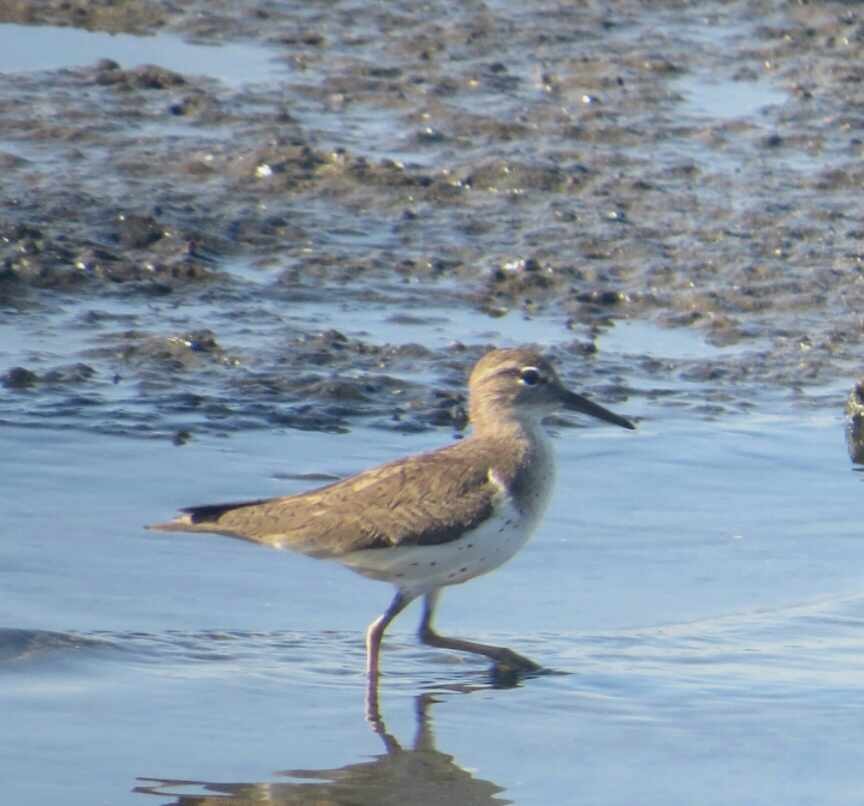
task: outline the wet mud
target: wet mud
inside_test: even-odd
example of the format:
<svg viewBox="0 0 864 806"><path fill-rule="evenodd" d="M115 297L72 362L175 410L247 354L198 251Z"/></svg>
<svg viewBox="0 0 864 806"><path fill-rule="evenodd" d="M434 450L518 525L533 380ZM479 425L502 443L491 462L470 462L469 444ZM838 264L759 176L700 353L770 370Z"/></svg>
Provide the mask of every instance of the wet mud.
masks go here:
<svg viewBox="0 0 864 806"><path fill-rule="evenodd" d="M860 199L864 87L858 57L864 18L855 5L766 2L462 3L142 3L22 2L4 3L0 24L64 26L153 38L153 64L123 65L95 50L88 64L24 72L0 83L0 314L19 340L2 352L0 420L33 425L64 423L100 431L162 437L275 426L344 431L360 418L379 427L411 430L464 424L464 371L489 344L457 325L446 341L398 340L355 323L364 310L387 311L395 328L458 314L480 332L514 314L543 322L569 379L610 404L629 399L650 413L672 406L709 418L762 405L837 407L859 373L864 293ZM225 80L158 65L160 36L217 48L237 43L259 47L272 63L271 80ZM690 331L718 349L698 358L657 357L633 347L626 356L605 354L601 335L626 319Z"/></svg>

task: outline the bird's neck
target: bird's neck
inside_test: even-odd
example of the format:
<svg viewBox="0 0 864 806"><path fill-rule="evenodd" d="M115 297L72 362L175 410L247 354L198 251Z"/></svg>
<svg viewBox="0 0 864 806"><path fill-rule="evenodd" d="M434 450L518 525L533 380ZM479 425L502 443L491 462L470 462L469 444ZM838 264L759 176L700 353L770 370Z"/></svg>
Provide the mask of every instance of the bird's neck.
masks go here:
<svg viewBox="0 0 864 806"><path fill-rule="evenodd" d="M555 469L553 446L539 418L529 417L517 417L508 412L494 412L494 416L487 419L481 418L473 424L473 439L493 443L495 447L492 452L496 457L494 470L501 478L506 480L516 500L516 505L533 521L539 518L545 508L554 483Z"/></svg>
<svg viewBox="0 0 864 806"><path fill-rule="evenodd" d="M473 434L476 438L504 439L514 444L548 443L548 439L539 417L518 415L508 408L494 409L487 409L471 413L471 422Z"/></svg>

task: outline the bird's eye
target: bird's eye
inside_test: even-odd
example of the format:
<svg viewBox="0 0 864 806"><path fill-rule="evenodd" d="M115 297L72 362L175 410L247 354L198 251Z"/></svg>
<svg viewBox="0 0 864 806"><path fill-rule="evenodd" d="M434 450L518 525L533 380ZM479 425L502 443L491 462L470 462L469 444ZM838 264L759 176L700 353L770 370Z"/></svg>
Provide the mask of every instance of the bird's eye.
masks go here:
<svg viewBox="0 0 864 806"><path fill-rule="evenodd" d="M527 386L534 386L540 383L543 379L539 370L534 367L526 367L521 370L520 377L520 381Z"/></svg>

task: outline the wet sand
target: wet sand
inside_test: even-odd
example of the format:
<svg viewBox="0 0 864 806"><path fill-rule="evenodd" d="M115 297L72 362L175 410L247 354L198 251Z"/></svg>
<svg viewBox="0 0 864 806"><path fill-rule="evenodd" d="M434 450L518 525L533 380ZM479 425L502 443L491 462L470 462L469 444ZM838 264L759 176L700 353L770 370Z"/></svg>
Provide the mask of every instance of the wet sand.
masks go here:
<svg viewBox="0 0 864 806"><path fill-rule="evenodd" d="M786 406L841 405L836 384L857 376L862 282L857 200L860 148L853 43L859 20L847 5L794 6L768 3L618 3L596 7L425 4L286 6L250 3L235 11L206 3L105 6L35 2L7 5L2 20L148 35L154 64L100 58L98 39L87 41L91 59L59 69L18 72L0 88L0 209L0 290L5 326L24 331L32 323L76 350L3 351L5 386L46 402L61 387L101 411L103 427L125 432L106 403L118 378L129 390L124 399L160 434L171 433L169 409L183 409L189 431L209 427L192 400L204 394L213 407L233 408L242 386L248 423L278 399L338 410L338 416L285 423L325 430L396 411L392 427L426 427L460 421L459 406L444 405L486 342L393 345L373 330L343 333L339 305L387 305L394 317L409 316L418 304L489 321L507 313L549 320L545 343L572 358L585 388L663 408L669 386L693 382L687 406L706 417L744 409L766 392ZM635 357L655 379L655 388L636 388L596 350L597 337L616 322L635 319L695 331L712 345L748 347L685 365ZM219 47L260 49L247 82L230 54L230 80L159 66L161 51L175 67L182 63L186 59L220 76ZM407 406L393 405L391 391L405 369L426 373L420 383L402 387ZM324 319L303 320L310 303L324 306ZM258 338L267 325L283 329L280 340ZM6 27L6 38L41 29Z"/></svg>

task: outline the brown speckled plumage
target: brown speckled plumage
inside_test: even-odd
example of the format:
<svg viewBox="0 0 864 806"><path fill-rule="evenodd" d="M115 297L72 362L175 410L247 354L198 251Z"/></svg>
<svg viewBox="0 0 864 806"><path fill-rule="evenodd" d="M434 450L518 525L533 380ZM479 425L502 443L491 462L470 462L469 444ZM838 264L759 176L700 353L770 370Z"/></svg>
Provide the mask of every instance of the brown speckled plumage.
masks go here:
<svg viewBox="0 0 864 806"><path fill-rule="evenodd" d="M530 347L491 351L478 362L469 378L471 433L468 438L443 448L387 463L310 492L270 499L186 508L177 519L150 527L157 530L218 533L278 548L292 549L314 557L338 560L362 574L394 583L399 590L386 614L371 625L367 634L370 680L377 675L378 646L385 627L412 599L424 594L426 601L420 633L426 643L477 652L525 668L537 667L509 650L441 637L432 630L431 619L440 588L491 570L517 551L541 517L554 481L554 460L541 424L542 416L560 408L574 409L630 429L630 422L563 388L549 362Z"/></svg>

